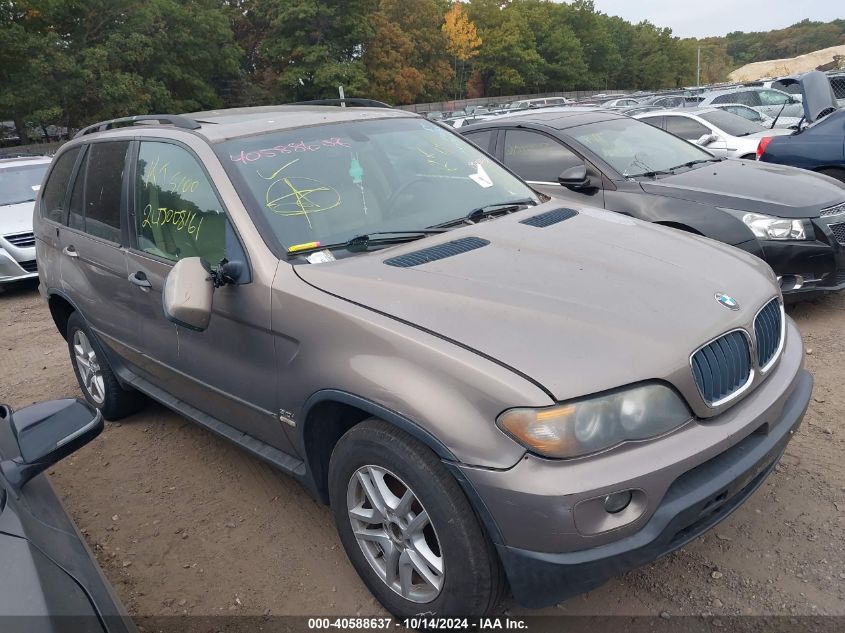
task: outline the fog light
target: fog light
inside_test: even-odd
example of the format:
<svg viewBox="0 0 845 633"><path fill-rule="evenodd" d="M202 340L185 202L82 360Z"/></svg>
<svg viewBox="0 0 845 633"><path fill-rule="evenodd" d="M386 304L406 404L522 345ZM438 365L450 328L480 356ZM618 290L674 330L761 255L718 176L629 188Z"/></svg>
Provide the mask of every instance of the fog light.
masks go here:
<svg viewBox="0 0 845 633"><path fill-rule="evenodd" d="M785 275L777 277L780 284L781 290L786 292L791 291L799 290L804 286L805 280L802 275Z"/></svg>
<svg viewBox="0 0 845 633"><path fill-rule="evenodd" d="M611 494L605 497L604 502L604 509L611 514L615 514L624 510L630 503L632 499L632 491L624 491Z"/></svg>

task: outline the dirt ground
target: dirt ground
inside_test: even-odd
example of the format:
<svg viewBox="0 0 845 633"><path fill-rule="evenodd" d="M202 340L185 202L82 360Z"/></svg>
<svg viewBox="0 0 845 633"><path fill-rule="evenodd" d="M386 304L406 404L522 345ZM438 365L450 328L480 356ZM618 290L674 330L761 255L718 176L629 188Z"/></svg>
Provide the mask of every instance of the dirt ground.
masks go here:
<svg viewBox="0 0 845 633"><path fill-rule="evenodd" d="M202 614L376 615L384 613L350 567L337 539L328 509L310 499L300 485L159 405L149 404L142 412L119 423L108 424L101 437L50 471L50 478L131 615ZM790 310L806 339L808 367L817 378L811 409L778 469L752 498L717 528L673 555L612 581L590 593L543 611L550 614L657 615L786 615L845 614L845 343L845 294L798 305ZM79 395L64 340L59 336L33 284L0 292L0 399L17 408L45 399ZM508 600L501 608L513 615L530 613Z"/></svg>

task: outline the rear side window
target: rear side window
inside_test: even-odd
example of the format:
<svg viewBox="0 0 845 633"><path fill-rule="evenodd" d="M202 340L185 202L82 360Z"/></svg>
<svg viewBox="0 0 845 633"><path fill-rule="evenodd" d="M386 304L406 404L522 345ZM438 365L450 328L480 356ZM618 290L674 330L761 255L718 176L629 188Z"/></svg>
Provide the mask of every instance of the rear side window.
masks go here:
<svg viewBox="0 0 845 633"><path fill-rule="evenodd" d="M669 132L684 139L691 141L696 141L703 135L710 134L710 130L705 126L692 119L676 116L665 116L665 129Z"/></svg>
<svg viewBox="0 0 845 633"><path fill-rule="evenodd" d="M135 188L136 193L135 222L139 249L152 255L174 261L187 257L201 257L212 265L218 265L223 258L236 259L243 257L240 246L226 217L223 207L197 159L187 150L172 143L141 141Z"/></svg>
<svg viewBox="0 0 845 633"><path fill-rule="evenodd" d="M74 166L80 150L78 146L63 153L55 159L55 163L42 193L40 208L41 217L63 224L65 216L65 202L67 191Z"/></svg>
<svg viewBox="0 0 845 633"><path fill-rule="evenodd" d="M70 199L68 225L72 228L81 230L93 236L115 243L120 243L122 235L122 202L123 180L126 155L129 145L129 141L111 141L91 144L79 169Z"/></svg>
<svg viewBox="0 0 845 633"><path fill-rule="evenodd" d="M123 178L128 142L93 143L88 152L85 192L85 231L90 234L117 243L121 242L121 207Z"/></svg>
<svg viewBox="0 0 845 633"><path fill-rule="evenodd" d="M583 160L559 142L543 134L524 130L508 130L505 137L504 164L524 179L529 181L557 183L558 179L562 172L568 168L579 164L583 164Z"/></svg>
<svg viewBox="0 0 845 633"><path fill-rule="evenodd" d="M483 130L466 134L465 137L478 147L486 152L490 153L490 146L493 135L493 130Z"/></svg>
<svg viewBox="0 0 845 633"><path fill-rule="evenodd" d="M771 90L764 90L759 93L762 105L782 105L787 103L791 100L787 95Z"/></svg>

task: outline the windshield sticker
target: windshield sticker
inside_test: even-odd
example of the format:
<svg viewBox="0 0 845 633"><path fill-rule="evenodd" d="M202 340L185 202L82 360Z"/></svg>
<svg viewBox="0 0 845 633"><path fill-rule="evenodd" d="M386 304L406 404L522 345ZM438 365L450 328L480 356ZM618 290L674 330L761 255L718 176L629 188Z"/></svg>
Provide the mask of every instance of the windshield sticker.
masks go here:
<svg viewBox="0 0 845 633"><path fill-rule="evenodd" d="M336 259L330 250L324 248L324 250L315 252L310 254L306 256L307 261L312 264L326 263L336 261Z"/></svg>
<svg viewBox="0 0 845 633"><path fill-rule="evenodd" d="M477 170L475 174L470 174L469 177L471 179L483 188L488 188L493 186L493 182L482 165L479 162L477 165Z"/></svg>
<svg viewBox="0 0 845 633"><path fill-rule="evenodd" d="M330 138L306 142L300 141L272 147L249 151L243 150L237 155L230 155L230 160L237 163L246 164L255 162L265 158L274 158L280 155L307 152L316 152L324 148L349 148L352 146L345 142L339 137L332 137Z"/></svg>
<svg viewBox="0 0 845 633"><path fill-rule="evenodd" d="M291 217L298 216L304 216L309 227L313 229L309 215L338 207L341 203L341 196L335 189L315 179L303 177L280 175L284 170L299 161L298 157L284 165L269 176L264 176L260 171L256 172L259 177L265 180L272 181L265 193L265 203L267 208L279 215Z"/></svg>

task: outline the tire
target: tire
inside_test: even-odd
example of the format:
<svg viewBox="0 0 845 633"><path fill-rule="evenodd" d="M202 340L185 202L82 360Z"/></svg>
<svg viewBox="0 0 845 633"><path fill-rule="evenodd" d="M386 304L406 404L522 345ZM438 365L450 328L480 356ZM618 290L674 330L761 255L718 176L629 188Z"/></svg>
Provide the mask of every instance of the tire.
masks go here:
<svg viewBox="0 0 845 633"><path fill-rule="evenodd" d="M433 616L480 616L490 612L500 600L504 589L504 576L497 554L460 486L430 449L407 434L380 420L373 418L354 426L338 442L333 451L329 468L329 489L331 505L340 539L352 564L369 589L388 611L400 619L422 614ZM381 496L395 510L379 513L364 482L385 484L390 494ZM386 569L391 561L395 561L392 585L388 585ZM369 538L360 543L353 529L353 520L359 532L365 530ZM437 565L419 563L426 560L439 561L441 573L438 577ZM430 581L419 571L410 571L424 569ZM414 498L407 504L407 492ZM419 517L427 515L429 524ZM414 526L425 525L422 531Z"/></svg>
<svg viewBox="0 0 845 633"><path fill-rule="evenodd" d="M845 183L845 169L830 168L832 169L821 169L817 172Z"/></svg>
<svg viewBox="0 0 845 633"><path fill-rule="evenodd" d="M144 396L138 392L121 386L111 369L100 345L83 318L78 312L73 312L68 319L67 328L67 342L72 365L79 385L87 401L93 406L100 410L104 418L111 421L118 420L136 412L143 406Z"/></svg>

